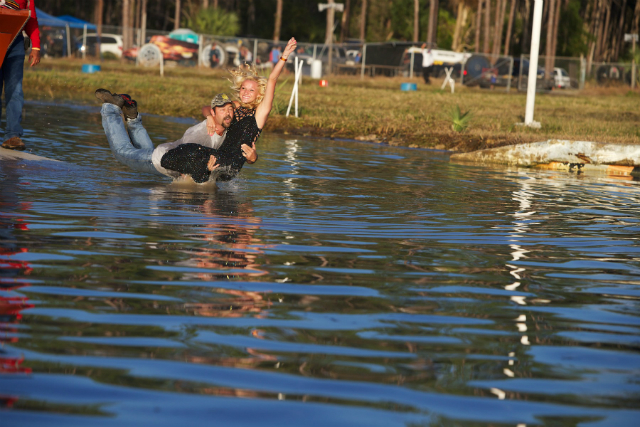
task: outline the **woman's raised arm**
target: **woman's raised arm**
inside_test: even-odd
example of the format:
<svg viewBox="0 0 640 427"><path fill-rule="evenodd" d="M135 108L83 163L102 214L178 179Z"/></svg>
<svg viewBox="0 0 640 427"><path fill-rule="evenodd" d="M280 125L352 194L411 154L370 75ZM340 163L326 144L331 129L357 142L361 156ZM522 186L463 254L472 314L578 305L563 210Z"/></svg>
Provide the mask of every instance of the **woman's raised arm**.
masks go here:
<svg viewBox="0 0 640 427"><path fill-rule="evenodd" d="M256 109L255 117L258 128L263 129L273 104L275 90L277 81L280 74L285 65L286 60L295 49L297 45L295 38L291 38L288 42L282 54L281 59L274 66L268 78L265 94L263 100Z"/></svg>

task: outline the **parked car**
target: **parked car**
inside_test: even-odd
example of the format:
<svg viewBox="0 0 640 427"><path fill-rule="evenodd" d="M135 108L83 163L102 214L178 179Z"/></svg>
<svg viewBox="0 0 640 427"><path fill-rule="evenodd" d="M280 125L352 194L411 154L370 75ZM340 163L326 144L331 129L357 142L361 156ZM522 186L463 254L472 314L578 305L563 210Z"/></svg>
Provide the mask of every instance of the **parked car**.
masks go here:
<svg viewBox="0 0 640 427"><path fill-rule="evenodd" d="M571 87L571 79L569 75L565 69L556 67L553 73L554 83L554 87L563 89Z"/></svg>
<svg viewBox="0 0 640 427"><path fill-rule="evenodd" d="M100 37L100 50L101 54L110 53L114 55L118 58L122 57L123 47L123 40L121 35L104 33ZM96 52L96 48L98 41L98 35L95 33L91 33L86 35L86 44L83 44L83 36L76 38L76 45L81 55L85 50L87 55L95 56Z"/></svg>

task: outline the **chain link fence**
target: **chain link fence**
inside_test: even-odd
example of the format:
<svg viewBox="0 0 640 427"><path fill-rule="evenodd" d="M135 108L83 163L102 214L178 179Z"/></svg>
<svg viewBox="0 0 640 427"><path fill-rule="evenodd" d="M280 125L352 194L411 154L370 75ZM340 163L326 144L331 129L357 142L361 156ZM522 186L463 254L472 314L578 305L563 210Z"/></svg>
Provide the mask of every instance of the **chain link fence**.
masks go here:
<svg viewBox="0 0 640 427"><path fill-rule="evenodd" d="M42 50L45 57L98 57L102 59L121 58L143 65L156 65L162 59L166 66L198 66L211 68L237 66L244 62L253 63L258 69L271 67L287 43L255 38L214 36L194 33L184 29L174 32L133 29L134 48L123 50L122 27L103 25L99 53L95 27L75 28L41 25ZM332 67L329 71L329 48L324 44L299 43L293 57L303 61L302 74L318 78L329 73L365 76L402 76L412 78L423 74L421 43L398 42L394 43L356 43L334 44L331 48ZM431 77L438 78L449 76L465 85L509 92L513 88L526 92L529 75L529 54L516 57L452 52L433 48L434 62ZM540 90L581 90L587 84L608 87L630 86L633 79L639 80L630 63L588 63L584 58L555 57L552 76L545 75L545 56L539 56L536 87ZM292 68L294 60L287 64ZM148 47L150 43L159 48Z"/></svg>

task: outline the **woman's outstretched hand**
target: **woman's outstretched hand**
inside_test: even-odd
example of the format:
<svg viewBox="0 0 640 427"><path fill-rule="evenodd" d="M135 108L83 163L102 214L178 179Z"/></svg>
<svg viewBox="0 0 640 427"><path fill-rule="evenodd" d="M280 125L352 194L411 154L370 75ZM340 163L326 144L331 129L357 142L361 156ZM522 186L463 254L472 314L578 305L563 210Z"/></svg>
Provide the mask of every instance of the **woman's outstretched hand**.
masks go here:
<svg viewBox="0 0 640 427"><path fill-rule="evenodd" d="M256 162L258 157L257 152L255 148L255 143L254 141L250 147L246 144L242 144L241 147L242 152L244 157L247 159L247 163L252 164Z"/></svg>
<svg viewBox="0 0 640 427"><path fill-rule="evenodd" d="M286 60L292 52L296 49L297 43L297 41L292 37L288 42L283 52L282 57Z"/></svg>
<svg viewBox="0 0 640 427"><path fill-rule="evenodd" d="M209 171L212 171L218 168L219 166L220 165L216 165L217 160L215 156L211 155L210 154L210 158L208 162L207 167Z"/></svg>

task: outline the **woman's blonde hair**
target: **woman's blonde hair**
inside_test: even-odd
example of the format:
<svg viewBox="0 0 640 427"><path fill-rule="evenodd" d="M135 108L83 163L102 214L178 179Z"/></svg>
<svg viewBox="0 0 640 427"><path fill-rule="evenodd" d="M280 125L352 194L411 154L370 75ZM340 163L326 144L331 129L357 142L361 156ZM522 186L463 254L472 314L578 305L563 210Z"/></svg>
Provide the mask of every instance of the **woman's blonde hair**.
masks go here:
<svg viewBox="0 0 640 427"><path fill-rule="evenodd" d="M231 75L230 82L232 83L231 88L235 93L241 105L241 106L255 109L262 101L266 92L267 80L265 77L260 76L254 66L245 64L234 69L230 69L229 71ZM239 92L244 81L251 80L257 83L258 89L258 95L255 101L249 104L244 104L239 96Z"/></svg>

